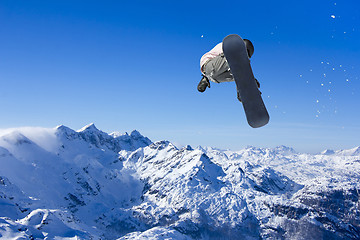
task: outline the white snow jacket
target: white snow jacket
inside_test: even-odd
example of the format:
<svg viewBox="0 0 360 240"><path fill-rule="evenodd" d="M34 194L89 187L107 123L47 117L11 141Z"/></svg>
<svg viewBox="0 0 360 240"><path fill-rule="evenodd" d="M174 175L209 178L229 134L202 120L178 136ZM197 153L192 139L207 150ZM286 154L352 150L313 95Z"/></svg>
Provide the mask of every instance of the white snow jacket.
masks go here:
<svg viewBox="0 0 360 240"><path fill-rule="evenodd" d="M218 44L212 49L208 52L203 55L200 60L200 68L202 73L204 73L204 68L203 68L206 63L210 60L214 58L222 53L223 53L222 44L222 42L221 42Z"/></svg>

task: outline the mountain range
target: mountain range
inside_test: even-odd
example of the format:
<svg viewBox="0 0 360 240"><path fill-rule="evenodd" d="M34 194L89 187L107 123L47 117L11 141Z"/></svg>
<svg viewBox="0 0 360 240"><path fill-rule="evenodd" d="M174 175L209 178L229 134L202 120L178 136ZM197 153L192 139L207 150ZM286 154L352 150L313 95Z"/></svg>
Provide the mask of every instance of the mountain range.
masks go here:
<svg viewBox="0 0 360 240"><path fill-rule="evenodd" d="M186 146L180 149L168 141L153 142L136 131L129 133L106 133L96 128L93 123L77 131L62 125L55 128L23 128L2 130L0 136L0 239L219 239L360 239L360 147L346 150L326 150L317 154L298 153L290 147L262 148L250 146L239 151L222 150L214 148Z"/></svg>

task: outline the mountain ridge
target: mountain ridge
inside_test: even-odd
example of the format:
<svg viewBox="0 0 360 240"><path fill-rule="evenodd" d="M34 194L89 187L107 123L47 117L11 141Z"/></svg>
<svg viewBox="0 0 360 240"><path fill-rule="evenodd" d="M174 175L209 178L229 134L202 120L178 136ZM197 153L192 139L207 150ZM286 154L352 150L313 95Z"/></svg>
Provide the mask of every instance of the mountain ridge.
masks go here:
<svg viewBox="0 0 360 240"><path fill-rule="evenodd" d="M16 129L0 136L0 237L14 236L28 238L91 239L249 239L270 238L293 239L358 239L360 235L360 213L358 207L360 187L360 164L358 148L334 151L334 154L303 154L285 146L270 148L248 147L237 152L206 147L193 148L187 145L179 149L168 140L153 142L135 130L130 134L108 134L96 128L94 123L76 131L62 125L52 129Z"/></svg>

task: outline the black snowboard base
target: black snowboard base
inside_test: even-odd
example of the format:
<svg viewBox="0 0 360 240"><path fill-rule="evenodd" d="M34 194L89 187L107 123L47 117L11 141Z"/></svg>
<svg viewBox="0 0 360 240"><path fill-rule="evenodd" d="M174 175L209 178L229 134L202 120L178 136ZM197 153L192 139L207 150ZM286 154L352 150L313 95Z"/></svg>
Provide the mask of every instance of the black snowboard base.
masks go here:
<svg viewBox="0 0 360 240"><path fill-rule="evenodd" d="M238 92L240 96L243 105L247 120L249 125L254 128L258 128L266 125L269 121L269 115L266 108L255 80L250 63L247 52L245 44L242 38L239 35L233 34L224 38L223 43L223 51L230 68L230 70L235 80Z"/></svg>

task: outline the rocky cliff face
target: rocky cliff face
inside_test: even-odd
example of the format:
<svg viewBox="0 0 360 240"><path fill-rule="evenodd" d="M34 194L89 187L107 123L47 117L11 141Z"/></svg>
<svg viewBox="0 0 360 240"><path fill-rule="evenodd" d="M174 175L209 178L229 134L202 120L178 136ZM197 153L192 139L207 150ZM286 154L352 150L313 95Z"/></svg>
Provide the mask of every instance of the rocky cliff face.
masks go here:
<svg viewBox="0 0 360 240"><path fill-rule="evenodd" d="M329 239L360 239L360 208L359 204L360 176L360 157L358 148L339 151L326 151L317 155L296 153L293 149L283 146L272 149L251 147L235 152L199 147L194 149L189 146L179 149L168 141L152 142L135 130L132 134L104 133L91 124L78 131L62 126L52 129L18 129L0 137L0 237L33 239L37 238L124 239Z"/></svg>

